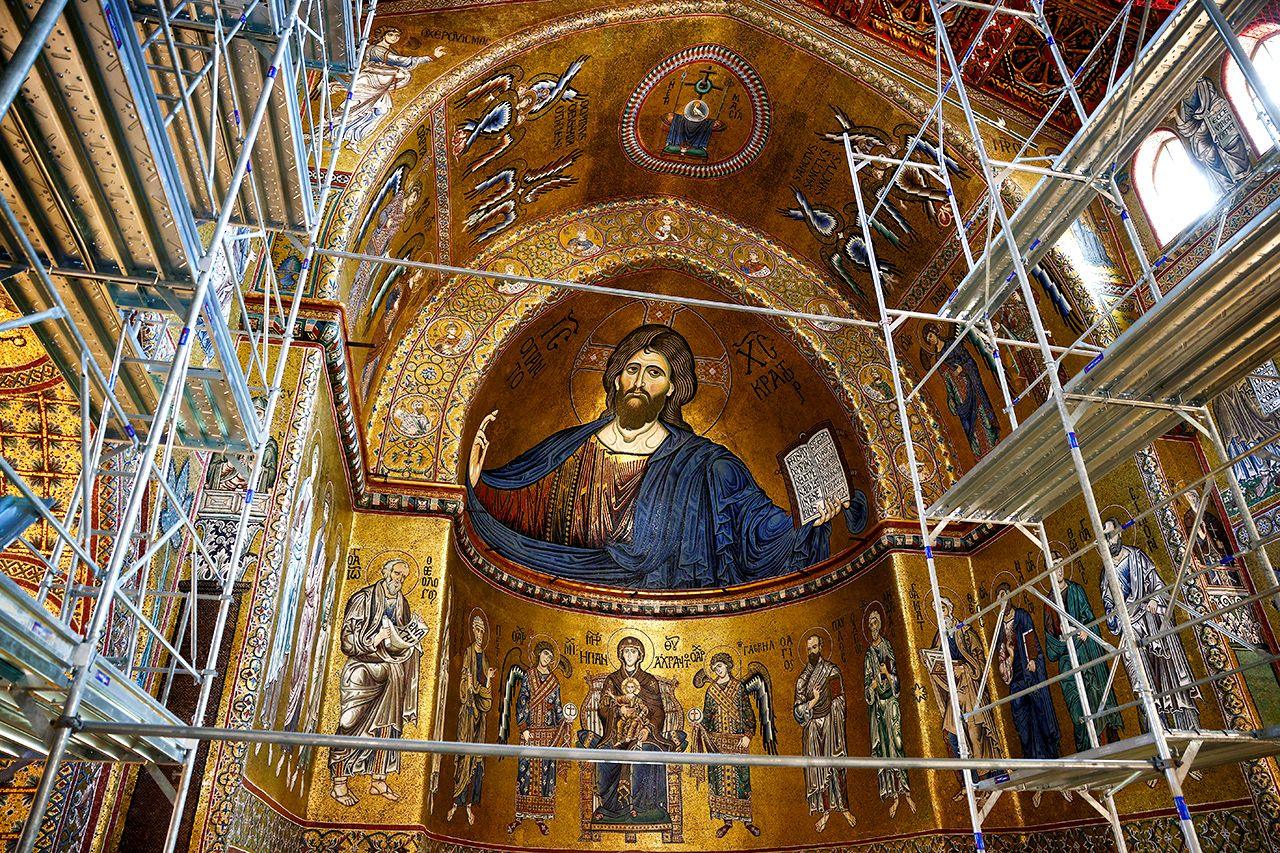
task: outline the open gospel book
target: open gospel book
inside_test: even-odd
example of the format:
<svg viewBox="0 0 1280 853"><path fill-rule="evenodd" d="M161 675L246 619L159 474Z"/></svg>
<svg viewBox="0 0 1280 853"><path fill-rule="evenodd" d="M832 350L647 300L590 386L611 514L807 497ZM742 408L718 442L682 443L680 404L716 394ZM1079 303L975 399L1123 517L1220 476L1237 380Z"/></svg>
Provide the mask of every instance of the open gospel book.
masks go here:
<svg viewBox="0 0 1280 853"><path fill-rule="evenodd" d="M796 505L801 525L808 524L820 517L823 504L829 500L850 501L850 488L844 466L830 427L824 425L781 455L782 465Z"/></svg>

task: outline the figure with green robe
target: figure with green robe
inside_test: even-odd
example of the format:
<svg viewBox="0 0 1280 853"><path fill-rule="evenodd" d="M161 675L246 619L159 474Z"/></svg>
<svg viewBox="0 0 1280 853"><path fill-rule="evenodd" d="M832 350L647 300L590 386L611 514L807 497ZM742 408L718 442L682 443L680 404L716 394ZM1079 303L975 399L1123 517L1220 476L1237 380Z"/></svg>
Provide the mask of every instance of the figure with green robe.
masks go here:
<svg viewBox="0 0 1280 853"><path fill-rule="evenodd" d="M864 662L864 697L869 709L870 749L872 755L882 758L904 758L900 701L901 686L893 647L882 633L883 617L880 609L871 609L866 618L869 640L869 645ZM896 814L900 799L904 797L912 813L917 808L911 797L907 771L903 768L883 768L877 771L879 795L882 801L889 803L889 814L892 819Z"/></svg>
<svg viewBox="0 0 1280 853"><path fill-rule="evenodd" d="M1094 636L1083 630L1072 631L1054 608L1045 607L1046 654L1049 660L1057 663L1059 673L1072 668L1067 638L1072 635L1077 660L1081 666L1104 656L1105 651ZM1078 624L1092 624L1096 617L1083 586L1066 578L1063 566L1059 564L1054 571L1065 609ZM1113 690L1107 690L1108 668L1103 662L1080 672L1090 709L1093 713L1116 707L1117 701ZM1069 677L1058 681L1073 724L1077 752L1092 748L1076 678ZM1095 724L1100 743L1111 743L1120 739L1122 719L1118 711L1096 719ZM1056 553L1052 559L1059 561Z"/></svg>

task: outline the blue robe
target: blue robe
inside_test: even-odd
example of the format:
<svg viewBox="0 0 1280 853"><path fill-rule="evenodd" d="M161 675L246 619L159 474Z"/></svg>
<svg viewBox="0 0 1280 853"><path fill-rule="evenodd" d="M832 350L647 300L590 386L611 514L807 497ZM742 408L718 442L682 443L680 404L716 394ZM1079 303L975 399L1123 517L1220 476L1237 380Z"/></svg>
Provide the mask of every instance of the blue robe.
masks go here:
<svg viewBox="0 0 1280 853"><path fill-rule="evenodd" d="M791 573L828 558L830 524L795 526L789 513L776 506L754 480L744 463L726 448L683 427L664 423L669 434L648 460L635 501L631 538L599 548L585 548L543 541L518 533L491 516L474 491L468 488L468 513L475 532L497 553L528 568L569 579L642 589L672 589L721 587ZM508 490L528 487L553 471L611 419L607 417L555 433L501 468L481 472L482 482L492 489Z"/></svg>
<svg viewBox="0 0 1280 853"><path fill-rule="evenodd" d="M1014 723L1021 743L1024 758L1058 758L1060 754L1060 732L1051 695L1048 689L1042 688L1013 700L1010 704ZM1013 655L1009 691L1013 694L1046 681L1046 660L1042 650L1035 656L1036 668L1033 673L1028 666L1027 645L1023 638L1030 632L1033 637L1035 630L1030 613L1022 608L1013 608ZM1002 643L1004 629L1002 625L1001 629ZM1039 647L1038 638L1034 646Z"/></svg>

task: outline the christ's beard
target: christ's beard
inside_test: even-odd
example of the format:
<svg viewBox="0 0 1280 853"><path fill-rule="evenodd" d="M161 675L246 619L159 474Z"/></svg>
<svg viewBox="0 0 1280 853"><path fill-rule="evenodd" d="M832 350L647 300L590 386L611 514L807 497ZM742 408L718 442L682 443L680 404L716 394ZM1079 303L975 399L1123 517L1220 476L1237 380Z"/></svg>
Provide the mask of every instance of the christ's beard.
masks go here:
<svg viewBox="0 0 1280 853"><path fill-rule="evenodd" d="M642 390L633 390L620 395L615 402L614 410L619 426L632 431L655 421L660 413L665 402L665 397L656 399L652 398Z"/></svg>

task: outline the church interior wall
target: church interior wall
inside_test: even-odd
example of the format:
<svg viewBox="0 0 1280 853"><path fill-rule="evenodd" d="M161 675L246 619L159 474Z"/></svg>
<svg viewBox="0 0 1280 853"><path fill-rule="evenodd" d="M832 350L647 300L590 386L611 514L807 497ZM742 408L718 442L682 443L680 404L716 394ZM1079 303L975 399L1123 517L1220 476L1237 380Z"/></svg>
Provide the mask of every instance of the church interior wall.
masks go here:
<svg viewBox="0 0 1280 853"><path fill-rule="evenodd" d="M376 26L401 30L395 50L424 61L377 134L343 154L344 193L327 228L332 247L644 290L650 300L513 288L419 271L324 261L309 298L338 306L353 394L338 402L321 348L303 345L291 355L275 426L279 467L263 504L229 650L231 665L211 725L336 733L361 700L352 684L364 675L343 635L371 626L362 608L389 572L403 570L400 673L411 680L392 737L520 742L519 695L537 668L540 641L550 644L557 720L538 735L560 745L589 744L601 695L625 681L619 643L629 637L641 647L642 694L660 703L662 735L684 750L712 742L718 653L756 720L746 750L766 752L768 716L779 754L804 754L809 730L796 703L813 636L837 674L846 754L950 755L932 650L939 644L926 565L910 524L904 449L871 333L662 301L668 295L870 317L868 292L846 286L800 209L818 203L848 223L847 188L827 133L849 117L894 150L918 100L890 71L930 85L920 68L852 29L826 45L766 21L758 4L616 3L598 0L503 4L502 16L399 0ZM898 850L949 849L969 833L954 772L850 770L835 786L848 795L848 810L812 808L801 769L752 768L749 793L715 805L709 773L673 767L625 785L659 785L660 812L602 821L601 769L586 763L476 760L411 753L355 761L341 792L329 749L213 744L192 810L190 850L265 853L342 850ZM465 513L363 511L347 464L366 465L372 489L465 501L470 443L490 412L488 469L503 466L559 430L589 422L605 409L601 362L625 334L645 322L672 326L691 344L701 385L685 415L692 429L738 457L772 503L795 510L782 453L827 426L863 511L835 516L828 557L787 576L726 589L619 589L542 574L494 552ZM769 117L774 140L738 181L639 169L619 145L626 118L677 51L714 42L747 66L780 51L795 38L794 67L771 67L767 87L738 67L744 91L762 98L726 132L745 134ZM931 489L942 491L1008 433L995 365L971 342L927 383L915 409ZM31 340L0 339L0 437L58 497L74 484L67 391ZM1167 580L1184 560L1200 573L1188 594L1211 607L1252 593L1256 580L1240 567L1211 568L1211 558L1241 546L1239 510L1219 483L1208 504L1222 537L1189 543L1185 501L1138 521L1123 537ZM1188 800L1206 839L1223 849L1280 847L1280 766L1270 760L1213 769L1188 782ZM1245 672L1204 685L1192 702L1199 727L1249 729L1280 704L1280 680L1258 651L1207 626L1180 635L1191 680L1249 665ZM964 527L937 560L941 589L962 619L1038 569L1043 558L1025 537ZM1056 292L1077 312L1057 311L1050 288L1035 294L1059 344L1104 310L1089 299L1135 274L1114 210L1096 204L1085 217L1101 248L1086 267L1065 253L1047 262ZM137 769L68 766L47 847L82 834L85 853L120 848L130 800L144 790ZM1106 843L1105 826L1079 796L1006 794L991 812L992 849L1092 850ZM1131 519L1219 462L1197 437L1169 435L1097 484L1102 514ZM582 56L579 103L523 118L507 152L487 161L457 136L516 81L553 80ZM910 237L885 256L903 268L895 295L915 307L942 303L964 265L934 207L909 210ZM1280 427L1280 398L1266 382L1244 382L1215 405L1228 443ZM1118 800L1134 849L1163 850L1175 834L1164 791L1135 783ZM502 167L560 176L498 228L479 185ZM1280 527L1280 463L1266 454L1238 470L1264 535ZM894 335L912 383L934 366L935 345L924 322L909 321ZM0 783L0 842L16 836L38 764ZM1070 554L1092 537L1079 499L1046 520L1053 546ZM1076 716L1060 684L1046 690L1058 737L1041 736L1064 755L1076 751ZM1216 223L1208 223L1163 266L1161 288L1172 287L1208 250ZM1006 704L989 724L992 757L1023 757L1027 743ZM1280 191L1280 177L1249 175L1247 197L1227 216L1227 235ZM1103 613L1099 555L1087 552L1066 571L1096 615ZM1007 124L983 127L995 155L1011 154L1028 116L1010 108ZM1035 647L1050 645L1043 602L1023 593L1014 602L1029 614ZM1274 649L1276 640L1259 614L1227 626L1234 635ZM965 214L979 198L970 150L957 149ZM0 555L0 569L30 587L37 569L11 549ZM996 321L1015 333L1029 328L1025 306L1015 299ZM1002 365L1019 382L1036 375L1038 366L1007 351ZM343 447L341 418L357 418L361 449ZM266 262L288 275L296 258L280 247ZM1113 690L1121 706L1134 698L1121 665ZM1125 736L1141 731L1136 708L1119 711ZM1137 312L1112 305L1111 335ZM201 501L209 470L184 473ZM997 666L987 689L992 698L1009 692ZM1015 408L1023 418L1044 398L1029 393ZM1120 187L1134 210L1141 207L1126 174ZM723 810L746 809L723 833ZM1134 217L1149 249L1156 244L1142 217ZM105 519L119 495L99 495ZM974 637L979 657L1001 651ZM832 78L815 101L814 81Z"/></svg>

